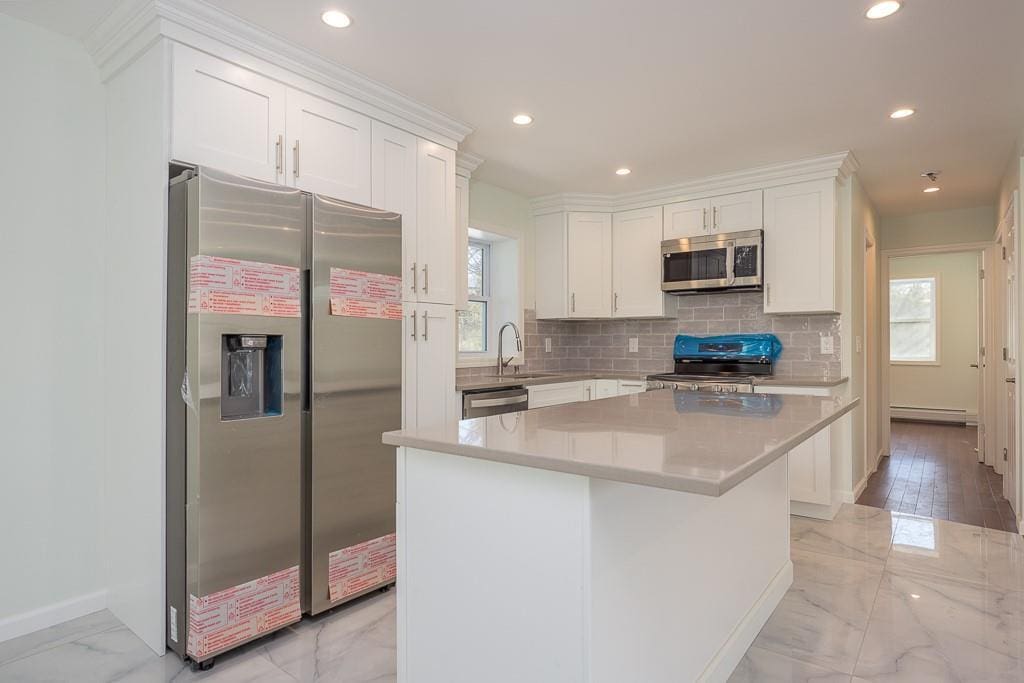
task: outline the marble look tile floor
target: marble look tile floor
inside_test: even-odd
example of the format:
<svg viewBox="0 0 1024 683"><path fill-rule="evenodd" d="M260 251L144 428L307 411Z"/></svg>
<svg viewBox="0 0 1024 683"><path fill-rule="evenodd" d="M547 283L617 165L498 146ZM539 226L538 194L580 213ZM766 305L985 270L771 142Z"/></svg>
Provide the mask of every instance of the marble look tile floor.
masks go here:
<svg viewBox="0 0 1024 683"><path fill-rule="evenodd" d="M869 681L1024 681L1024 541L1016 534L863 506L845 505L832 523L792 517L791 532L795 576L793 585L735 671L730 681L799 681L863 683ZM157 657L109 613L102 612L0 644L0 681L150 682L333 681L344 683L380 683L396 681L395 592L372 596L303 622L219 658L211 672L193 673L173 654Z"/></svg>

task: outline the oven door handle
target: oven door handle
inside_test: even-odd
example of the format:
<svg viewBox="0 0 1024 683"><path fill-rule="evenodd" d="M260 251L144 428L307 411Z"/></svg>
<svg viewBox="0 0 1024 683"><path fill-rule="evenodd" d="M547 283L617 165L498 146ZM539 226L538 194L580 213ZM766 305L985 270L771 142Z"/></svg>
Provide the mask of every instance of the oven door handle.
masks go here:
<svg viewBox="0 0 1024 683"><path fill-rule="evenodd" d="M730 240L727 244L726 266L727 264L727 279L730 286L734 284L736 279L735 270L735 242Z"/></svg>

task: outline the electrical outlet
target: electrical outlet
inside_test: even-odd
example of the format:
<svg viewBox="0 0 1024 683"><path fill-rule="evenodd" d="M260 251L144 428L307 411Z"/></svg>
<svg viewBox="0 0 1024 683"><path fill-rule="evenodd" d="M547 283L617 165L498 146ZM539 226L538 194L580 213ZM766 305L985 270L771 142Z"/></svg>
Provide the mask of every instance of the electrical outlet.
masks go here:
<svg viewBox="0 0 1024 683"><path fill-rule="evenodd" d="M834 341L832 336L821 336L820 339L820 353L823 355L830 355L834 353Z"/></svg>
<svg viewBox="0 0 1024 683"><path fill-rule="evenodd" d="M544 349L546 353L550 353L552 349L551 340L551 338L545 338L544 341Z"/></svg>
<svg viewBox="0 0 1024 683"><path fill-rule="evenodd" d="M628 352L633 353L638 353L638 337L630 337L628 341Z"/></svg>

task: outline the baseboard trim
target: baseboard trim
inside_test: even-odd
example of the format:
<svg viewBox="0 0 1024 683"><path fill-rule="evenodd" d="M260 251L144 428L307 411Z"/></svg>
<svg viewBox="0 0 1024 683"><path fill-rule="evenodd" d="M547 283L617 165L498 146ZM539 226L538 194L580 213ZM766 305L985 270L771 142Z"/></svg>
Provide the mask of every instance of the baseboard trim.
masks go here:
<svg viewBox="0 0 1024 683"><path fill-rule="evenodd" d="M799 501L791 500L790 505L790 513L793 515L829 521L833 520L844 502L852 502L852 493L833 491L832 500L831 504L818 504Z"/></svg>
<svg viewBox="0 0 1024 683"><path fill-rule="evenodd" d="M59 624L107 608L107 591L101 590L95 592L75 597L23 613L0 619L0 642L8 640Z"/></svg>
<svg viewBox="0 0 1024 683"><path fill-rule="evenodd" d="M973 425L977 425L977 414L955 409L914 408L910 407L890 407L890 418L898 420Z"/></svg>
<svg viewBox="0 0 1024 683"><path fill-rule="evenodd" d="M736 626L725 643L716 654L697 680L703 683L714 683L727 681L793 582L793 561L788 561L771 581L757 601Z"/></svg>

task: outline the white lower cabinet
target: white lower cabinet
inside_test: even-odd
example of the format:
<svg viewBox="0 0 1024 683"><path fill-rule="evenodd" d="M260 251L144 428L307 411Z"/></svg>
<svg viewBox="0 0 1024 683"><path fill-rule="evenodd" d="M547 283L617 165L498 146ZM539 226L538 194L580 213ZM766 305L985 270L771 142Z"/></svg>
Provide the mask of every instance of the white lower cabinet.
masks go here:
<svg viewBox="0 0 1024 683"><path fill-rule="evenodd" d="M454 407L451 398L455 390L455 312L453 306L432 304L417 304L407 303L404 307L404 374L403 393L404 409L403 428L414 428L443 423L450 419L458 419L460 415L452 413Z"/></svg>
<svg viewBox="0 0 1024 683"><path fill-rule="evenodd" d="M836 425L835 422L789 452L789 483L792 514L822 519L833 519L842 501L833 483L837 465L834 461L835 450L833 446ZM826 387L756 386L755 393L767 394L827 396L832 395L832 389Z"/></svg>
<svg viewBox="0 0 1024 683"><path fill-rule="evenodd" d="M529 399L529 408L538 408L577 402L587 401L587 388L588 382L584 381L571 382L531 386L527 387Z"/></svg>
<svg viewBox="0 0 1024 683"><path fill-rule="evenodd" d="M619 392L618 381L606 379L591 380L593 386L593 390L592 394L589 398L594 400L617 396Z"/></svg>
<svg viewBox="0 0 1024 683"><path fill-rule="evenodd" d="M617 394L622 395L640 393L646 391L646 382L643 380L618 380L617 385Z"/></svg>

